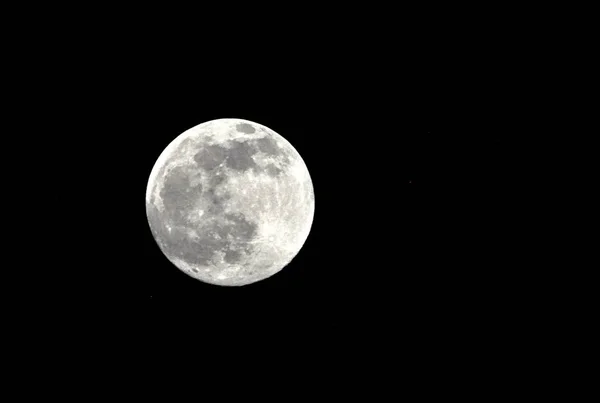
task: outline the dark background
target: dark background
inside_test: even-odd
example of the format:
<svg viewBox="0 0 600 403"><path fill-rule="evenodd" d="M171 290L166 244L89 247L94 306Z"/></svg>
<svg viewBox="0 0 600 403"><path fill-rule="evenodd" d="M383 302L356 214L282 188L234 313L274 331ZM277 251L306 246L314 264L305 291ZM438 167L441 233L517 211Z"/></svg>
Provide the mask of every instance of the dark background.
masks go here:
<svg viewBox="0 0 600 403"><path fill-rule="evenodd" d="M71 200L69 216L88 217L90 207L96 214L79 222L95 241L84 243L85 262L98 269L77 292L94 296L99 306L109 310L132 306L160 328L163 319L183 322L192 327L228 326L232 323L261 323L268 327L291 326L328 332L357 327L360 332L379 326L394 328L405 320L424 321L423 326L464 320L470 325L502 299L493 297L503 283L500 271L512 183L519 145L513 140L528 127L515 125L521 115L515 99L507 100L507 88L487 71L465 71L466 55L426 49L405 54L403 48L342 43L337 47L289 42L283 47L250 44L227 47L217 52L186 47L154 47L152 41L111 49L107 58L80 61L87 66L70 76L70 126L87 130L87 136L77 135L82 151L73 151L63 163L84 165L91 185L65 183L77 200ZM244 118L264 124L287 138L301 154L311 173L315 190L316 209L312 231L303 249L287 268L266 281L240 288L208 286L183 274L168 262L153 241L145 216L144 195L150 170L165 146L180 133L204 121L225 117ZM74 178L84 172L69 171Z"/></svg>
<svg viewBox="0 0 600 403"><path fill-rule="evenodd" d="M190 53L169 67L163 61L150 68L136 57L121 73L106 78L107 88L98 88L112 99L103 115L107 130L99 137L101 166L97 170L104 192L95 230L99 230L99 242L89 246L101 280L94 276L90 283L97 305L127 322L132 314L155 334L166 336L181 326L197 339L217 334L233 335L240 331L261 334L291 329L327 337L406 337L421 341L444 332L447 341L455 331L486 329L499 310L505 310L518 286L509 279L510 267L506 255L511 185L516 146L501 128L498 106L477 93L496 89L467 87L461 72L425 66L432 61L415 56L403 64L393 57L357 56L351 47L348 58L322 50L292 54L232 50L225 63L213 65ZM180 272L162 255L151 235L145 215L144 196L150 169L166 145L182 132L206 120L233 116L262 123L288 139L304 158L314 181L316 207L313 227L304 247L288 267L268 280L239 288L226 288L201 283ZM89 196L95 206L99 197L95 188ZM106 293L96 294L98 283L102 284Z"/></svg>
<svg viewBox="0 0 600 403"><path fill-rule="evenodd" d="M423 10L360 4L327 7L291 4L242 6L198 3L194 10L149 4L131 9L93 5L82 8L27 4L22 13L5 11L3 52L3 120L18 121L3 137L5 170L3 200L13 204L4 210L3 333L7 354L17 357L9 372L28 382L21 392L84 389L87 394L124 388L154 394L170 374L177 382L169 396L191 384L195 395L276 391L282 378L292 384L279 398L322 387L336 395L345 392L369 401L380 391L403 394L407 384L422 394L472 391L480 384L491 394L528 383L539 389L532 376L557 367L557 347L581 346L576 324L592 322L575 317L592 294L579 292L584 276L570 274L591 266L561 244L578 231L560 231L561 223L589 223L589 217L574 218L580 207L566 208L565 198L580 203L575 190L594 188L572 180L594 170L570 162L592 143L572 137L598 132L585 127L583 117L594 116L590 80L582 73L593 64L585 38L593 38L580 10L570 17L563 9L480 9L419 3ZM271 279L239 288L214 287L188 277L168 262L154 242L146 220L144 198L150 169L166 145L184 131L209 119L239 117L266 125L288 139L304 158L314 182L316 207L312 232L294 261ZM571 332L575 341L569 344L563 334ZM570 176L566 169L575 165L579 171Z"/></svg>
<svg viewBox="0 0 600 403"><path fill-rule="evenodd" d="M509 353L514 340L523 341L523 330L536 321L536 302L531 292L536 276L518 256L528 246L528 220L522 221L523 189L535 181L521 169L528 152L523 138L540 131L540 105L532 100L547 92L529 48L509 47L501 32L475 36L473 29L430 30L428 26L375 18L363 26L337 15L307 24L276 20L237 30L219 23L167 23L135 16L90 25L83 19L56 36L36 38L36 61L25 69L34 90L27 101L43 106L39 121L57 135L35 147L49 153L51 176L48 191L56 205L51 233L44 234L52 246L45 257L59 268L46 272L49 282L36 281L36 293L46 304L34 304L47 328L54 329L62 344L91 342L98 351L137 351L152 357L169 356L183 348L206 355L255 351L267 355L286 355L307 351L323 351L345 357L424 357L458 356L464 350ZM204 121L227 117L247 119L267 126L285 137L301 154L312 176L315 193L315 216L311 233L297 257L277 275L255 284L230 288L204 284L182 273L162 255L151 234L145 214L145 192L150 171L163 149L180 133ZM551 126L556 115L544 117Z"/></svg>

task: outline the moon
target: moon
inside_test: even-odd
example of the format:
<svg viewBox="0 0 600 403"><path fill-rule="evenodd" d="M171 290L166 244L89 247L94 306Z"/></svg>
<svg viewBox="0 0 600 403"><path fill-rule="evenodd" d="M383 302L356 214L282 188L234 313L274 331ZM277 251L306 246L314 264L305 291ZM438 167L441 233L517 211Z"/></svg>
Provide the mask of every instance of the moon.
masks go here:
<svg viewBox="0 0 600 403"><path fill-rule="evenodd" d="M206 283L224 286L242 286L263 280L282 270L298 253L308 237L314 217L314 190L307 166L295 148L279 134L263 125L248 120L231 118L213 120L199 124L176 137L161 153L151 171L146 190L146 213L152 234L161 251L176 267L191 277Z"/></svg>

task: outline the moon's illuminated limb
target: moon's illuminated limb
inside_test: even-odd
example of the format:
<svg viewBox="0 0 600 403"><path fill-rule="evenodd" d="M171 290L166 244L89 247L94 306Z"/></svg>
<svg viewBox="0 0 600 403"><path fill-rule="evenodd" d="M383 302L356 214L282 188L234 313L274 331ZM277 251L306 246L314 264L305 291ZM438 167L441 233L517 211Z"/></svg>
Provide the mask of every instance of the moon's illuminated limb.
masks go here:
<svg viewBox="0 0 600 403"><path fill-rule="evenodd" d="M188 275L205 282L222 285L242 285L259 281L276 273L289 263L302 247L310 230L314 214L314 193L311 179L304 161L290 143L269 128L251 121L239 119L218 119L201 124L186 131L170 143L159 157L150 175L146 195L146 208L151 229L156 241L167 258Z"/></svg>

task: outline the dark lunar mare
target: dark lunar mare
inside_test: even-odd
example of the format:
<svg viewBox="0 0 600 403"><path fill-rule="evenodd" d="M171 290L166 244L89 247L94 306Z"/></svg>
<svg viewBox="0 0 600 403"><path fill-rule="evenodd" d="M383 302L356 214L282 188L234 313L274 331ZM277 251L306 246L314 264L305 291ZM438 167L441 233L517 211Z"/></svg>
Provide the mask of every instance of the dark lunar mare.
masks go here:
<svg viewBox="0 0 600 403"><path fill-rule="evenodd" d="M238 262L241 258L243 254L239 251L230 249L225 252L224 257L225 262L230 263L230 264Z"/></svg>
<svg viewBox="0 0 600 403"><path fill-rule="evenodd" d="M254 140L258 149L262 152L269 155L276 156L283 154L283 151L279 147L274 139L269 136Z"/></svg>
<svg viewBox="0 0 600 403"><path fill-rule="evenodd" d="M253 157L257 152L261 152L269 156L283 158L284 167L288 165L290 160L288 152L280 147L272 137L268 136L260 139L237 141L234 140L229 143L229 147L225 147L218 145L203 145L199 146L198 151L193 157L198 167L208 171L213 171L218 169L220 164L224 163L229 168L239 172L244 172L248 170L253 170L258 173L261 172L271 176L278 176L283 170L271 164L263 168L256 164ZM252 133L249 131L244 131L244 133Z"/></svg>
<svg viewBox="0 0 600 403"><path fill-rule="evenodd" d="M237 131L242 133L249 134L255 133L256 129L250 124L246 123L241 123L236 125L236 129Z"/></svg>
<svg viewBox="0 0 600 403"><path fill-rule="evenodd" d="M251 240L255 236L257 232L258 226L257 224L246 220L245 216L240 213L226 213L225 216L226 220L231 223L231 230L230 234L237 240L240 242L246 242Z"/></svg>
<svg viewBox="0 0 600 403"><path fill-rule="evenodd" d="M275 177L279 175L282 171L282 170L272 164L268 164L265 168L266 173L270 176Z"/></svg>
<svg viewBox="0 0 600 403"><path fill-rule="evenodd" d="M248 141L241 142L233 141L229 150L229 154L226 160L226 165L232 169L239 171L245 171L249 169L254 169L258 170L258 166L254 161L252 157L257 151L252 142Z"/></svg>
<svg viewBox="0 0 600 403"><path fill-rule="evenodd" d="M186 221L186 214L189 210L199 198L202 193L202 187L199 183L195 186L191 186L189 176L182 167L176 167L169 172L164 180L164 185L160 192L166 212L170 221L176 225L183 225Z"/></svg>
<svg viewBox="0 0 600 403"><path fill-rule="evenodd" d="M267 155L282 158L284 167L290 164L290 156L288 151L284 149L280 148L276 141L272 137L268 136L255 140L255 145L259 150ZM280 169L274 166L270 165L266 167L266 173L271 176L277 176L281 171Z"/></svg>
<svg viewBox="0 0 600 403"><path fill-rule="evenodd" d="M217 192L217 187L226 181L225 174L218 171L209 173L204 171L203 175L209 174L208 186L204 190L201 185L191 186L189 175L190 171L180 167L175 167L166 176L160 193L164 207L164 211L160 212L153 203L149 203L147 207L149 221L154 235L165 254L170 257L176 257L192 265L210 266L217 251L223 251L226 263L236 263L243 257L241 251L251 252L248 242L257 234L258 225L245 219L244 214L234 213L224 214L224 202L231 197L228 193ZM208 201L207 217L217 217L200 228L193 228L198 234L197 238L191 237L187 230L191 228L187 217L190 211L201 197ZM171 227L171 231L168 230L167 225Z"/></svg>
<svg viewBox="0 0 600 403"><path fill-rule="evenodd" d="M200 244L199 240L191 239L185 231L185 227L175 226L169 231L166 226L170 223L164 220L161 212L153 205L148 205L148 216L152 232L161 248L166 256L178 258L190 264L208 265L213 254L208 248L212 247L217 248L221 247L218 242Z"/></svg>
<svg viewBox="0 0 600 403"><path fill-rule="evenodd" d="M236 263L242 258L242 250L248 253L253 252L248 243L255 235L257 231L257 225L238 215L226 215L227 221L215 220L213 224L203 228L202 231L197 230L199 236L195 238L190 237L187 232L188 227L182 226L172 226L171 232L166 227L171 224L164 220L163 214L153 205L148 205L148 216L152 232L164 253L168 256L178 258L192 265L210 266L217 251L224 251L225 255L224 259L228 263ZM233 239L228 239L230 234Z"/></svg>
<svg viewBox="0 0 600 403"><path fill-rule="evenodd" d="M216 145L204 145L200 147L198 152L194 155L194 159L197 165L202 168L209 171L217 168L220 164L226 160L228 156L227 149L223 147Z"/></svg>

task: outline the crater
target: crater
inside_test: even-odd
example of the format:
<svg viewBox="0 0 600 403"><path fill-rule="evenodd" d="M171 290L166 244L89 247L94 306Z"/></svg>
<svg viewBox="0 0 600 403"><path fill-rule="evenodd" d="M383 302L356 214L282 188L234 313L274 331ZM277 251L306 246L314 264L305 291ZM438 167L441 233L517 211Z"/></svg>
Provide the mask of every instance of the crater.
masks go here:
<svg viewBox="0 0 600 403"><path fill-rule="evenodd" d="M251 125L247 123L240 123L236 125L236 129L237 131L242 133L249 134L255 133L256 129Z"/></svg>

